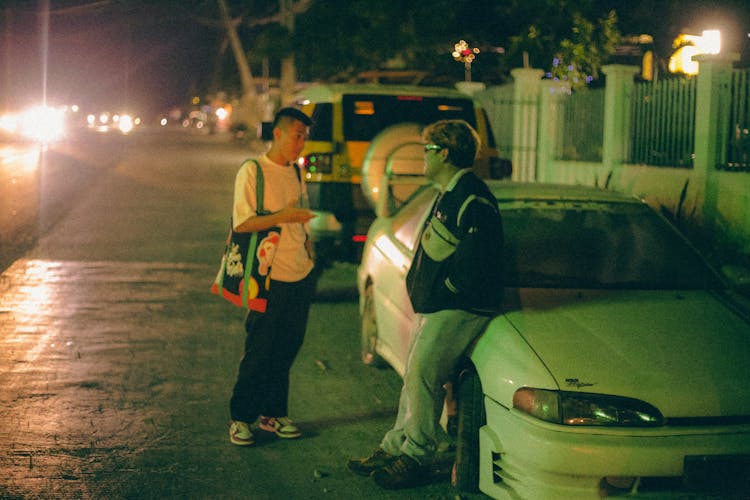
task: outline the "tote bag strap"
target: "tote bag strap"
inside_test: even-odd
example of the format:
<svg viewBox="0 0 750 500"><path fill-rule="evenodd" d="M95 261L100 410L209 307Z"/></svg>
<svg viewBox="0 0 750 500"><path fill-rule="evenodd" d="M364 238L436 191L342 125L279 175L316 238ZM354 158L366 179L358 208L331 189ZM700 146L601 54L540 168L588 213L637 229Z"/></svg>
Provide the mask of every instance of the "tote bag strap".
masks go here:
<svg viewBox="0 0 750 500"><path fill-rule="evenodd" d="M261 167L259 163L256 159L250 159L256 166L256 201L257 207L256 212L260 215L265 215L269 213L264 207L264 175ZM295 163L293 165L298 181L300 184L300 191L302 188L302 180L299 166Z"/></svg>
<svg viewBox="0 0 750 500"><path fill-rule="evenodd" d="M259 163L256 159L249 160L256 164L256 203L257 207L256 212L259 215L263 215L268 214L264 208L264 175L261 167Z"/></svg>

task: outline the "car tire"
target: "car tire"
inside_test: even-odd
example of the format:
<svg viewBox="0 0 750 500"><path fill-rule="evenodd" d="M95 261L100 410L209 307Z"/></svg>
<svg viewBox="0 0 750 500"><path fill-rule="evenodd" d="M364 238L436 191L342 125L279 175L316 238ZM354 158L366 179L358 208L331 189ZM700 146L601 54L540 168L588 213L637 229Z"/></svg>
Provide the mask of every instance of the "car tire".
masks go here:
<svg viewBox="0 0 750 500"><path fill-rule="evenodd" d="M458 402L458 428L456 442L456 458L453 481L455 486L462 492L471 493L479 493L479 460L480 456L479 443L479 430L486 422L486 417L481 383L474 367L464 369L459 377L459 383L457 396Z"/></svg>
<svg viewBox="0 0 750 500"><path fill-rule="evenodd" d="M376 351L377 340L378 336L377 323L374 304L374 286L371 282L366 285L363 308L361 315L360 348L361 360L365 365L378 368L385 366L385 362L382 358Z"/></svg>

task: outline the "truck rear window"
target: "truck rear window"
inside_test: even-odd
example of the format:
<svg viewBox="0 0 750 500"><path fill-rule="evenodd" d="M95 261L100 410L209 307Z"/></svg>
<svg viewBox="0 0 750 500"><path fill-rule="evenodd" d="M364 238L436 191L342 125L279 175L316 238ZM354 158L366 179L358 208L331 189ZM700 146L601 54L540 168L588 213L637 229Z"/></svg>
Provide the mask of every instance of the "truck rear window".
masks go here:
<svg viewBox="0 0 750 500"><path fill-rule="evenodd" d="M333 107L331 103L319 103L315 105L312 116L313 124L310 130L310 135L309 140L314 141L331 141L333 137L332 129L333 125Z"/></svg>
<svg viewBox="0 0 750 500"><path fill-rule="evenodd" d="M349 94L342 97L344 129L345 141L370 141L382 130L392 125L407 122L413 122L425 125L444 119L463 119L476 128L474 105L471 99L429 97L405 95L377 95Z"/></svg>

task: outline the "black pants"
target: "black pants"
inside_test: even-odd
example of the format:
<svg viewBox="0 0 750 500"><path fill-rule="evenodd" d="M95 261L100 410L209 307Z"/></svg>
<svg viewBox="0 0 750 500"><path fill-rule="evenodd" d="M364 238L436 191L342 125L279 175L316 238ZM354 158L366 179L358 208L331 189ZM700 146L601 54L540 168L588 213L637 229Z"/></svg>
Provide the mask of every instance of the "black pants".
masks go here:
<svg viewBox="0 0 750 500"><path fill-rule="evenodd" d="M230 404L231 419L252 423L261 415L272 417L288 416L289 374L291 366L302 345L315 284L314 270L303 280L291 283L271 281L266 313L249 312L245 321L246 336L244 356L241 361L237 378Z"/></svg>

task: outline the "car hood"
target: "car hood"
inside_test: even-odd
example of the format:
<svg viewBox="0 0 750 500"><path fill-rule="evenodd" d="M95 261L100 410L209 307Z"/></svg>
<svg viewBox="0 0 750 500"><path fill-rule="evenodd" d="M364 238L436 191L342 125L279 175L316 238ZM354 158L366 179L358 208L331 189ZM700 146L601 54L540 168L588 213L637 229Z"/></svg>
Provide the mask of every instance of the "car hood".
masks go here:
<svg viewBox="0 0 750 500"><path fill-rule="evenodd" d="M537 355L562 390L602 393L636 398L654 405L668 418L709 416L750 415L750 323L718 294L704 291L573 291L516 289L516 304L504 316Z"/></svg>

